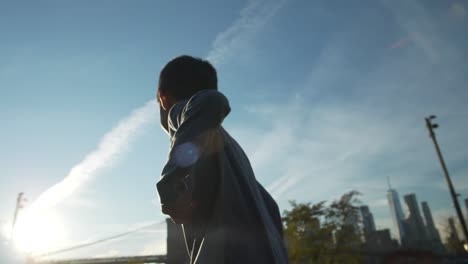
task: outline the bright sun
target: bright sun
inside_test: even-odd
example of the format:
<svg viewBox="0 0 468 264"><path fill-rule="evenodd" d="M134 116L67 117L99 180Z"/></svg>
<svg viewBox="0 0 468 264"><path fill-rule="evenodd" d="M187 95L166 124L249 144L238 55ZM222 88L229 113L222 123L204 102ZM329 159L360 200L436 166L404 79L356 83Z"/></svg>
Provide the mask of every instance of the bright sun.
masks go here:
<svg viewBox="0 0 468 264"><path fill-rule="evenodd" d="M26 209L21 214L16 224L14 235L14 242L17 248L21 251L33 254L33 255L46 253L52 250L60 249L63 245L65 238L65 230L60 220L57 215L50 211L29 211Z"/></svg>

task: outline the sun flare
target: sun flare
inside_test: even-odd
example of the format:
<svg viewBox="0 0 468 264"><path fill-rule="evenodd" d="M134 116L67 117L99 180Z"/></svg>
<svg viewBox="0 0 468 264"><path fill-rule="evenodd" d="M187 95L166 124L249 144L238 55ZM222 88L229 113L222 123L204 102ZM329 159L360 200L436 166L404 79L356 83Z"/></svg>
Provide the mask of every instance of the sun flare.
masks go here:
<svg viewBox="0 0 468 264"><path fill-rule="evenodd" d="M20 251L30 253L34 255L37 254L42 254L62 247L65 240L65 228L57 215L50 211L31 211L25 210L18 219L15 228L13 237L14 244Z"/></svg>

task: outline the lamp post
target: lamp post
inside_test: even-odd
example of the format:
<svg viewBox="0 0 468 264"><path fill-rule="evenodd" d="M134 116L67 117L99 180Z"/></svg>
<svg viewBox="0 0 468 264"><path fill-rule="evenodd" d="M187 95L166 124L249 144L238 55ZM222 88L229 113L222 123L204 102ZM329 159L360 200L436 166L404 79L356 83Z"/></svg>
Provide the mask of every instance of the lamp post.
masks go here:
<svg viewBox="0 0 468 264"><path fill-rule="evenodd" d="M13 240L14 232L15 227L18 214L19 210L23 208L23 202L27 200L24 198L23 197L24 193L22 192L20 192L17 197L16 205L13 219L11 231L10 239Z"/></svg>
<svg viewBox="0 0 468 264"><path fill-rule="evenodd" d="M427 128L428 128L430 136L433 141L440 162L448 185L449 189L459 220L462 227L465 239L465 244L468 240L468 233L467 228L460 206L458 202L458 195L455 191L446 166L441 152L435 136L434 129L438 128L439 125L431 122L436 118L435 114L425 118Z"/></svg>

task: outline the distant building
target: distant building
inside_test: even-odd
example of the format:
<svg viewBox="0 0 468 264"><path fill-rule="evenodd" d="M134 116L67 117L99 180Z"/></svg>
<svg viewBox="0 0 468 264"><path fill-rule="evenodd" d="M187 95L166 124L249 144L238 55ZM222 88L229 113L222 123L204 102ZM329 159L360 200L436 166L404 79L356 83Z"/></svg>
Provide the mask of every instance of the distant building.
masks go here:
<svg viewBox="0 0 468 264"><path fill-rule="evenodd" d="M388 252L395 249L397 245L395 245L394 240L392 240L389 229L385 229L381 230L375 230L368 234L368 240L365 244L367 249L373 252Z"/></svg>
<svg viewBox="0 0 468 264"><path fill-rule="evenodd" d="M397 231L397 238L400 244L402 244L402 242L405 236L405 232L403 224L404 217L402 209L397 191L393 189L392 189L390 185L389 188L387 192L387 197L394 225Z"/></svg>
<svg viewBox="0 0 468 264"><path fill-rule="evenodd" d="M433 251L441 253L444 251L444 248L441 241L440 235L436 227L435 226L431 212L429 206L427 202L423 201L421 204L422 209L425 221L426 233L427 239Z"/></svg>
<svg viewBox="0 0 468 264"><path fill-rule="evenodd" d="M404 225L406 233L406 237L404 242L404 246L412 248L427 248L427 242L425 226L422 219L416 196L415 194L409 194L404 196L404 199L409 211L408 217L404 221Z"/></svg>
<svg viewBox="0 0 468 264"><path fill-rule="evenodd" d="M460 241L456 228L454 220L451 216L449 219L448 217L449 229L449 236L450 240L456 242L457 244L461 242Z"/></svg>
<svg viewBox="0 0 468 264"><path fill-rule="evenodd" d="M363 245L363 250L369 254L363 255L363 259L364 263L369 264L379 264L383 263L380 256L389 254L391 252L395 251L398 247L398 243L394 240L392 240L389 229L385 229L381 230L375 230L370 232L366 234L366 240Z"/></svg>
<svg viewBox="0 0 468 264"><path fill-rule="evenodd" d="M362 206L359 208L362 225L362 230L364 235L368 234L376 230L373 214L370 211L368 206Z"/></svg>

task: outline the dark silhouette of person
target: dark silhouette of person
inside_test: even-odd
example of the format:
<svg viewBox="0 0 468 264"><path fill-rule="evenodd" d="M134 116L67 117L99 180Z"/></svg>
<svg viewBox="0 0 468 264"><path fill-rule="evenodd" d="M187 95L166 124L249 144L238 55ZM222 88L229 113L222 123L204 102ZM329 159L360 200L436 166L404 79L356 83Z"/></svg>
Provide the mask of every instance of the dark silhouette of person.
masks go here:
<svg viewBox="0 0 468 264"><path fill-rule="evenodd" d="M282 225L279 209L275 201L256 179L248 158L240 146L223 127L222 123L231 110L228 100L222 93L218 91L216 70L208 61L184 55L176 58L167 63L160 74L157 98L160 105L160 115L161 125L170 137L170 153L157 187L163 213L169 215L176 224L181 224L185 239L190 263L205 264L237 263L248 264L276 263L281 264L288 263L287 251L284 244Z"/></svg>

